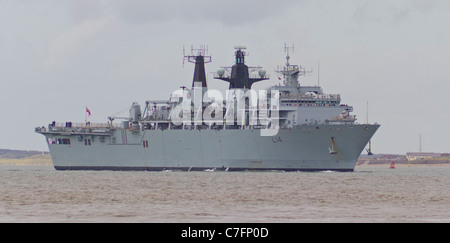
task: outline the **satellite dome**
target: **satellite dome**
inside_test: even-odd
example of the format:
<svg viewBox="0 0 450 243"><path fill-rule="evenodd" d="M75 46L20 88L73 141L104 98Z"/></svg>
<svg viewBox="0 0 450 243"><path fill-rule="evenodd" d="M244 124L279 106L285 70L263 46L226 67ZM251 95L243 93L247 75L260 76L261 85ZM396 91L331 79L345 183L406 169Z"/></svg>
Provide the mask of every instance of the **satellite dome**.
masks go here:
<svg viewBox="0 0 450 243"><path fill-rule="evenodd" d="M266 70L262 69L258 71L259 76L262 78L265 76L266 72Z"/></svg>
<svg viewBox="0 0 450 243"><path fill-rule="evenodd" d="M221 68L217 70L217 75L218 73L219 77L222 77L224 75L225 71L223 68Z"/></svg>

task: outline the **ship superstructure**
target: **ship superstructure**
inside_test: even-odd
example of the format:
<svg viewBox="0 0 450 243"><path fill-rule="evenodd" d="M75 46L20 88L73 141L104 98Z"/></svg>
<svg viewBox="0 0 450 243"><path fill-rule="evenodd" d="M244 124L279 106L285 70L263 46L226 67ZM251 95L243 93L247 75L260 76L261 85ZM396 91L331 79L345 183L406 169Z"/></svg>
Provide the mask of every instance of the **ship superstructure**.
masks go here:
<svg viewBox="0 0 450 243"><path fill-rule="evenodd" d="M59 170L106 170L188 170L280 170L291 171L304 170L309 171L324 170L353 171L357 159L365 146L378 128L379 124L356 124L356 117L350 114L353 110L351 106L341 104L340 94L324 94L320 86L301 86L298 81L299 77L303 76L308 72L301 66L290 64L289 50L287 48L286 65L276 71L283 76L283 84L272 86L263 91L256 92L251 88L253 83L269 79L262 67L248 67L245 63L245 46L235 46L235 64L231 67L219 69L214 78L229 82L229 88L225 94L208 89L204 64L212 61L203 47L184 57L190 62L195 63L194 75L191 88L183 87L171 94L168 100L147 100L143 111L137 102L131 104L129 117L109 117L109 122L103 124L66 122L62 123L53 122L47 127L37 127L36 132L43 134L46 138L55 168Z"/></svg>
<svg viewBox="0 0 450 243"><path fill-rule="evenodd" d="M341 103L340 94L325 94L320 86L301 86L298 80L299 77L303 76L312 71L307 71L304 67L297 65L293 65L289 63L290 58L289 51L292 47L285 46L286 58L286 65L278 68L276 72L282 75L283 79L283 85L268 87L272 90L279 90L281 97L280 118L283 119L279 122L286 128L291 128L294 126L299 125L338 124L353 124L356 120L356 116L349 114L353 111L353 107Z"/></svg>

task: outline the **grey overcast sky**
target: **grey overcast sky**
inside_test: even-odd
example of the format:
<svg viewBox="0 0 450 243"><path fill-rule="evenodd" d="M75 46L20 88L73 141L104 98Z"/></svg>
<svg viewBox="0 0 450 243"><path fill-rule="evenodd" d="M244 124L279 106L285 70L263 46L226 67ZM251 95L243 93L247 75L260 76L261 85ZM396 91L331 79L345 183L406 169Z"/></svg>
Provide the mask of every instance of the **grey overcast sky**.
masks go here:
<svg viewBox="0 0 450 243"><path fill-rule="evenodd" d="M326 93L341 93L342 103L352 105L360 123L366 121L366 102L369 102L369 121L382 124L372 141L374 153L402 153L419 150L419 134L421 134L423 151L436 152L450 152L450 0L281 0L277 1L243 0L167 0L161 1L125 0L0 0L0 148L35 150L48 150L43 136L33 132L35 127L49 124L53 120L60 122L84 122L86 105L92 111L91 122L106 122L108 116L120 112L136 101L142 105L149 99L168 99L170 93L183 85L188 86L192 83L193 65L188 62L182 67L183 47L208 45L213 62L206 65L209 87L224 90L227 86L225 82L212 79L212 75L219 67L233 65L234 45L247 45L249 55L246 59L248 66L263 66L271 76L271 80L255 84L254 88L264 88L278 83L276 67L284 63L284 43L294 43L295 49L291 56L291 63L299 64L315 72L299 80L304 85L317 85L317 63L320 62L320 84Z"/></svg>

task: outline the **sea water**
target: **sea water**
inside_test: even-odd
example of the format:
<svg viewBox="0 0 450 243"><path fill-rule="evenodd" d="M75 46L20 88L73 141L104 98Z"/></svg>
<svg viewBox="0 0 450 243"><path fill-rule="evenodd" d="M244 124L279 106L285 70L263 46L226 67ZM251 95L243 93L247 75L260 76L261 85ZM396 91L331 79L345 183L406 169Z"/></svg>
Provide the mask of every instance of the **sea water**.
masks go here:
<svg viewBox="0 0 450 243"><path fill-rule="evenodd" d="M52 166L10 166L2 165L0 169L0 222L289 222L450 222L450 166L401 166L391 170L387 166L357 166L354 172L176 172L60 171L56 171Z"/></svg>

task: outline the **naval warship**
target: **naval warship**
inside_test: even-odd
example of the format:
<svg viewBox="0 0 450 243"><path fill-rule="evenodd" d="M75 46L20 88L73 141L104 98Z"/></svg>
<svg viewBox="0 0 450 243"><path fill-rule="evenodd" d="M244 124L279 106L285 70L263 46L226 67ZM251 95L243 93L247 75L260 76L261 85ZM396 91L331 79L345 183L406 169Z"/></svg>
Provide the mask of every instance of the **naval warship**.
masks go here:
<svg viewBox="0 0 450 243"><path fill-rule="evenodd" d="M184 171L234 171L257 170L308 171L353 171L359 156L380 125L356 122L356 116L351 114L353 107L342 103L339 94L325 94L320 86L304 86L299 83L299 78L309 73L303 66L290 64L289 47L285 46L286 63L276 69L280 83L261 91L256 91L251 87L254 83L270 79L265 70L260 67L248 67L245 61L247 54L245 46L235 46L235 62L233 66L220 68L214 75L214 79L229 82L229 87L225 95L216 90L208 90L205 65L212 61L205 48L192 49L190 54L184 56L185 60L195 64L194 75L191 88L183 87L171 94L168 100L147 100L143 109L137 102L133 102L129 109L129 117L109 117L107 123L93 123L53 122L46 126L35 127L35 132L45 135L55 170L134 170L157 171L179 170Z"/></svg>

